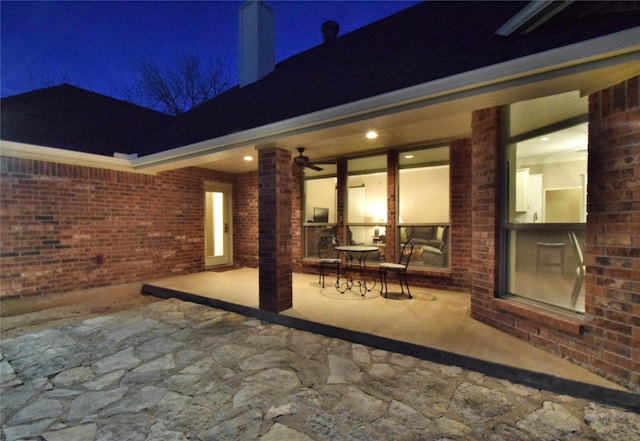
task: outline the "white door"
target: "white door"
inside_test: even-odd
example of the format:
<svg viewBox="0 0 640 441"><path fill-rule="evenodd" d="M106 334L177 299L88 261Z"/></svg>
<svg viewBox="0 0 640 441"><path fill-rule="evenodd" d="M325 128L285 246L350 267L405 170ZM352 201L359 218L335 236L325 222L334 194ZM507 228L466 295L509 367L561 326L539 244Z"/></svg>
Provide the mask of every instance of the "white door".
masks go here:
<svg viewBox="0 0 640 441"><path fill-rule="evenodd" d="M231 185L224 183L206 182L205 187L205 265L207 267L232 264L232 249L231 200Z"/></svg>

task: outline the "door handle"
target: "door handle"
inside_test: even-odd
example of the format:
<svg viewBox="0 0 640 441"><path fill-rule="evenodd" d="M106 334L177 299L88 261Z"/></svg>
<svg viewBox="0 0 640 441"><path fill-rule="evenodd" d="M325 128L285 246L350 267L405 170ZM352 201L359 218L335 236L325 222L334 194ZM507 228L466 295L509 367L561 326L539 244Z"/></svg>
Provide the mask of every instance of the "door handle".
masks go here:
<svg viewBox="0 0 640 441"><path fill-rule="evenodd" d="M229 224L225 222L224 225L224 233L227 233L229 229L228 225Z"/></svg>

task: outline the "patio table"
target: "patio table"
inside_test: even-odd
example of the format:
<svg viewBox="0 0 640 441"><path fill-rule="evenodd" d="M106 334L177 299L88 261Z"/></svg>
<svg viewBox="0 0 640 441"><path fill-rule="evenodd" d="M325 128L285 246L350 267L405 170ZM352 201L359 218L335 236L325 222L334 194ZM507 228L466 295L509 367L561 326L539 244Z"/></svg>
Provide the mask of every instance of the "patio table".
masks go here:
<svg viewBox="0 0 640 441"><path fill-rule="evenodd" d="M369 253L378 250L380 246L374 245L344 245L334 247L334 249L347 254L346 263L347 261L346 270L336 282L336 288L339 292L343 293L352 288L354 284L358 285L360 292L362 296L375 288L376 280L375 276L366 274L366 259ZM344 281L340 281L341 277L344 277ZM356 272L356 277L353 276Z"/></svg>

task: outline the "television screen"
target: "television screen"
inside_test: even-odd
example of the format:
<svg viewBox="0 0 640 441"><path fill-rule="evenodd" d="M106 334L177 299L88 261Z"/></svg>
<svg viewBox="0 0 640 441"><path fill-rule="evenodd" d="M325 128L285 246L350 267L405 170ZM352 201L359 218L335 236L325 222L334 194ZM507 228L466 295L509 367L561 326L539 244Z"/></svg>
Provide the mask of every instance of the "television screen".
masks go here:
<svg viewBox="0 0 640 441"><path fill-rule="evenodd" d="M313 220L316 223L328 223L329 221L329 209L327 208L314 207Z"/></svg>

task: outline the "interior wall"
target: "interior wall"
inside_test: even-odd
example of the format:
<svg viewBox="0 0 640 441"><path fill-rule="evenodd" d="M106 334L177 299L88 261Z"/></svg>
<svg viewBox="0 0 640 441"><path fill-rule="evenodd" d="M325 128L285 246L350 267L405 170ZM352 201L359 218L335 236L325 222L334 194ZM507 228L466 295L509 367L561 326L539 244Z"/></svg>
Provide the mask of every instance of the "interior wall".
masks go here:
<svg viewBox="0 0 640 441"><path fill-rule="evenodd" d="M541 175L542 187L539 192L535 192L533 186L529 186L529 207L540 207L543 215L537 221L551 222L584 222L584 214L586 210L586 190L584 186L587 170L587 160L567 161L549 163L535 164L529 165L529 176ZM520 222L532 222L532 213L516 213L516 219Z"/></svg>
<svg viewBox="0 0 640 441"><path fill-rule="evenodd" d="M400 209L400 217L405 224L415 223L432 223L447 224L450 220L450 189L449 166L415 169L405 169L400 171L400 195L399 199Z"/></svg>
<svg viewBox="0 0 640 441"><path fill-rule="evenodd" d="M365 208L364 219L363 223L379 223L386 219L387 211L387 177L386 173L374 173L376 174L349 176L348 183L348 187L355 187L364 186L365 190L365 199L364 204Z"/></svg>
<svg viewBox="0 0 640 441"><path fill-rule="evenodd" d="M306 203L304 218L304 222L312 222L314 214L313 211L314 207L329 208L329 223L336 223L336 178L326 178L324 179L316 179L305 181L306 189Z"/></svg>
<svg viewBox="0 0 640 441"><path fill-rule="evenodd" d="M530 174L543 174L543 186L545 189L554 188L565 188L578 187L582 186L582 175L586 174L587 168L587 160L582 161L569 161L549 163L539 164L528 166L530 170Z"/></svg>

